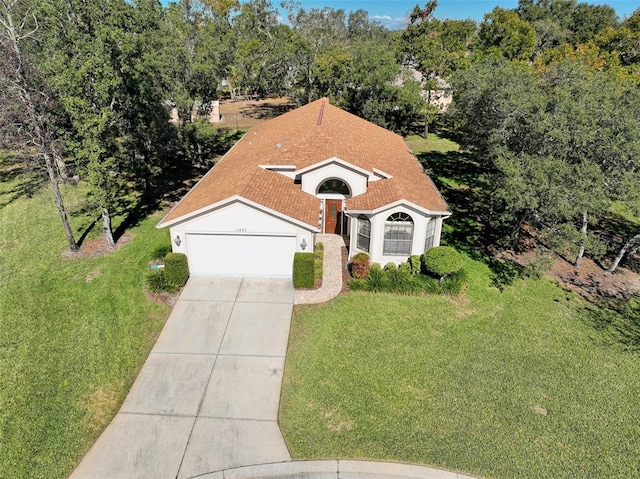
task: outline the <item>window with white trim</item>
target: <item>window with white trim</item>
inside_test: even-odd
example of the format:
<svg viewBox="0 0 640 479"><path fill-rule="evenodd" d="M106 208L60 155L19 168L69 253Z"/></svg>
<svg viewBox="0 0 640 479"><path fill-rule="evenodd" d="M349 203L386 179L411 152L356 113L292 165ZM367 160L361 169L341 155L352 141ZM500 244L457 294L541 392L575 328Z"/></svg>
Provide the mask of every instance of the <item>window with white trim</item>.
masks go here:
<svg viewBox="0 0 640 479"><path fill-rule="evenodd" d="M387 218L385 225L383 251L383 255L396 256L410 256L411 250L413 235L413 229L414 225L411 217L404 213L395 213Z"/></svg>
<svg viewBox="0 0 640 479"><path fill-rule="evenodd" d="M358 221L357 248L368 253L370 249L371 223L369 218L363 215L358 215Z"/></svg>
<svg viewBox="0 0 640 479"><path fill-rule="evenodd" d="M436 219L432 217L427 225L426 233L425 250L426 251L433 247L435 235Z"/></svg>

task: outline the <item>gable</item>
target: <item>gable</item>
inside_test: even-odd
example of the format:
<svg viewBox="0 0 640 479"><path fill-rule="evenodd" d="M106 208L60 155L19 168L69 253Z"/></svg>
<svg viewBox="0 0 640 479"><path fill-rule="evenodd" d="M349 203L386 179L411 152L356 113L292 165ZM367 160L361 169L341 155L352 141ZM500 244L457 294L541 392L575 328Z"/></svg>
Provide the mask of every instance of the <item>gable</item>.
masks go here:
<svg viewBox="0 0 640 479"><path fill-rule="evenodd" d="M296 177L301 183L301 190L312 195L316 195L320 186L326 181L332 179L339 179L346 183L349 187L351 197L366 193L368 179L371 174L366 171L344 162L338 158L332 158L330 159L296 172Z"/></svg>
<svg viewBox="0 0 640 479"><path fill-rule="evenodd" d="M208 211L189 219L182 224L182 228L186 231L197 231L201 233L213 232L220 233L240 233L244 234L277 233L295 233L299 225L276 213L236 199L228 203L220 205Z"/></svg>

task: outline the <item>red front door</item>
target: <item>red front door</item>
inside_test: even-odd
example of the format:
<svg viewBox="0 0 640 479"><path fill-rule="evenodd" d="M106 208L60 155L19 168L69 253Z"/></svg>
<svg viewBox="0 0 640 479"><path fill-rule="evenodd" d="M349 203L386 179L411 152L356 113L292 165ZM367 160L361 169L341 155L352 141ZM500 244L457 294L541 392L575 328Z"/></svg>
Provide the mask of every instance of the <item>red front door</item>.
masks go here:
<svg viewBox="0 0 640 479"><path fill-rule="evenodd" d="M324 220L324 232L327 234L342 234L342 200L327 199L325 203Z"/></svg>

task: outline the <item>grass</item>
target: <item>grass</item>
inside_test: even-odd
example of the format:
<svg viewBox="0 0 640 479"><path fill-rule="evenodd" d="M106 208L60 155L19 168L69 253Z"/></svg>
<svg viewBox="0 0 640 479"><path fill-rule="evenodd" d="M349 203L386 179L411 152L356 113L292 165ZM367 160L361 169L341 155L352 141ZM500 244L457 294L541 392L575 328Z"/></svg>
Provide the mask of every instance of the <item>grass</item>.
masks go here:
<svg viewBox="0 0 640 479"><path fill-rule="evenodd" d="M61 254L67 245L50 189L46 185L29 198L18 194L21 178L5 177L0 187L0 249L0 398L0 476L10 478L66 478L118 409L164 322L169 309L166 305L148 298L144 290L144 280L153 251L169 241L167 231L154 228L159 217L145 219L132 229L133 240L105 257L64 259ZM71 208L81 208L82 187L66 187L63 192ZM77 214L73 223L78 233L92 219Z"/></svg>
<svg viewBox="0 0 640 479"><path fill-rule="evenodd" d="M321 279L323 276L323 264L324 250L324 246L322 242L316 242L314 250L314 279Z"/></svg>
<svg viewBox="0 0 640 479"><path fill-rule="evenodd" d="M295 306L281 400L280 425L294 459L341 458L375 459L425 464L489 478L531 477L535 478L636 477L640 471L640 314L628 315L601 309L544 278L519 275L506 282L494 264L491 270L476 247L482 232L477 220L486 204L480 166L450 141L431 135L429 140L409 137L408 142L455 212L442 233L446 243L466 252L464 269L469 273L469 287L462 297L453 299L439 296L417 297L351 292L323 305Z"/></svg>
<svg viewBox="0 0 640 479"><path fill-rule="evenodd" d="M453 300L441 297L410 297L385 294L348 293L325 305L295 307L282 396L280 423L292 456L297 459L324 458L365 458L426 464L486 477L633 477L640 469L640 336L635 338L636 349L625 347L587 318L598 311L546 279L522 279L501 291L491 286L491 273L483 263L466 259L472 282L463 300ZM548 410L547 417L536 412L536 407Z"/></svg>

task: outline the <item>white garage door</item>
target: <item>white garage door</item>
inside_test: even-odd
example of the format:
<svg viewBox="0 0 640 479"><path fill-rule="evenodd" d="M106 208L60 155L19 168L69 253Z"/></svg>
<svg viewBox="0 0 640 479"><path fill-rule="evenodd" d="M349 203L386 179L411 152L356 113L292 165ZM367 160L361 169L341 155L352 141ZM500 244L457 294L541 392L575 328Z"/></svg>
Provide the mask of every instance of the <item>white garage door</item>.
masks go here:
<svg viewBox="0 0 640 479"><path fill-rule="evenodd" d="M295 236L275 236L212 234L188 234L188 254L190 271L191 275L241 275L264 276L282 276L291 277L296 238Z"/></svg>

